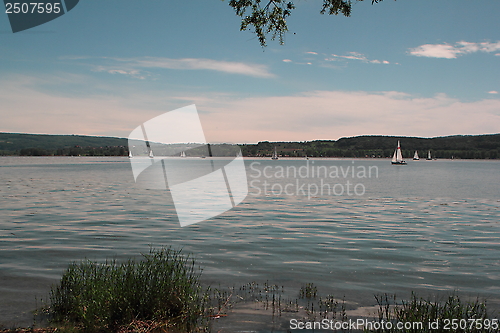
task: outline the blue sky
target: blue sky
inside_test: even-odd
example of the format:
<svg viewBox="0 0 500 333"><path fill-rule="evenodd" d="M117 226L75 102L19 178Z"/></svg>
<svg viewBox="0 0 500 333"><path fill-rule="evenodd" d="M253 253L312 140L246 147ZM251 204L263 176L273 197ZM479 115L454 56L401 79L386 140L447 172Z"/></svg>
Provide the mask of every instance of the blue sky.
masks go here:
<svg viewBox="0 0 500 333"><path fill-rule="evenodd" d="M303 141L362 135L442 136L446 135L500 133L500 0L486 0L473 3L463 0L386 1L373 5L368 1L354 3L352 17L320 15L321 0L296 1L297 8L288 21L290 31L285 38L285 46L269 40L268 48L262 49L252 32L239 32L240 20L224 0L82 0L72 11L55 20L29 30L12 34L6 13L0 14L0 132L97 135L127 137L131 131L142 123L165 112L194 103L197 107L207 139L214 142Z"/></svg>

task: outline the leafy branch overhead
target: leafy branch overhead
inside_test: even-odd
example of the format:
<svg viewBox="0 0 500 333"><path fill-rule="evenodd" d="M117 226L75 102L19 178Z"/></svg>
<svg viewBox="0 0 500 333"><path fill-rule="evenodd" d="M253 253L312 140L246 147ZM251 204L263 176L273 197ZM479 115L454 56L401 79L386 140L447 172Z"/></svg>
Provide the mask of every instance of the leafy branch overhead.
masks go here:
<svg viewBox="0 0 500 333"><path fill-rule="evenodd" d="M259 40L260 46L265 47L267 36L274 40L278 37L280 44L284 44L284 35L288 30L286 19L290 16L292 12L296 7L292 1L282 0L230 0L229 5L234 8L236 15L242 17L240 29L241 31L253 29ZM347 17L351 16L351 10L352 4L350 0L324 0L320 14L336 15L341 14ZM372 4L379 2L383 0L372 0ZM359 2L364 0L355 0Z"/></svg>

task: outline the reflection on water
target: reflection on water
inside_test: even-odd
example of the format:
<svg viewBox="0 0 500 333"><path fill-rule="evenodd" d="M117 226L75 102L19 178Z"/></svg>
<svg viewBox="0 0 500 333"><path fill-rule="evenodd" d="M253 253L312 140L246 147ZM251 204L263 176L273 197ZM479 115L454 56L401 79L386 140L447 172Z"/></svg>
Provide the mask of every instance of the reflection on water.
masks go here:
<svg viewBox="0 0 500 333"><path fill-rule="evenodd" d="M206 283L228 286L266 280L298 290L303 283L314 282L322 292L346 296L346 300L359 306L373 306L375 293L396 293L402 297L415 290L427 295L439 291L458 291L467 295L487 297L492 305L500 300L500 228L499 161L427 161L411 162L406 166L392 166L385 160L313 160L314 164L330 166L373 165L378 166L378 177L358 179L367 188L364 196L328 195L308 197L273 193L266 196L251 194L239 206L213 219L180 229L171 199L166 191L146 190L135 186L128 160L121 158L17 158L9 157L0 159L0 323L31 323L31 316L25 312L35 307L35 297L46 297L51 283L56 282L69 262L86 258L101 260L112 257L122 258L147 252L150 246L172 245L193 253L204 270L203 277ZM256 171L249 168L252 161L246 160L249 180L255 179ZM262 160L253 167L262 169L275 161ZM305 159L279 162L303 166ZM285 185L290 178L270 179Z"/></svg>

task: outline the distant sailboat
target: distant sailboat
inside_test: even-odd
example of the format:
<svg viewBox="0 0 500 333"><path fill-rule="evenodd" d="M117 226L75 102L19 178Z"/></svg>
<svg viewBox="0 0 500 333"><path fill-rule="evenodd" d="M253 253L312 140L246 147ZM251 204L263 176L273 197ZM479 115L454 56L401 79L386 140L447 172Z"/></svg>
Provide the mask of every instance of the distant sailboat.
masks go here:
<svg viewBox="0 0 500 333"><path fill-rule="evenodd" d="M432 160L431 153L429 149L428 154L428 155L426 159L427 160Z"/></svg>
<svg viewBox="0 0 500 333"><path fill-rule="evenodd" d="M271 159L274 160L278 160L277 150L276 149L276 145L274 148L274 152Z"/></svg>
<svg viewBox="0 0 500 333"><path fill-rule="evenodd" d="M415 153L413 159L414 160L419 160L420 159L418 155L418 151L415 151Z"/></svg>
<svg viewBox="0 0 500 333"><path fill-rule="evenodd" d="M129 158L133 158L131 150L129 150Z"/></svg>
<svg viewBox="0 0 500 333"><path fill-rule="evenodd" d="M180 155L180 157L184 157L182 158L186 157L186 155L184 151L182 151Z"/></svg>
<svg viewBox="0 0 500 333"><path fill-rule="evenodd" d="M151 148L149 148L149 158L154 158L153 152Z"/></svg>
<svg viewBox="0 0 500 333"><path fill-rule="evenodd" d="M398 141L398 145L396 149L392 158L392 162L390 162L394 165L406 165L407 163L403 159L401 151L399 139Z"/></svg>

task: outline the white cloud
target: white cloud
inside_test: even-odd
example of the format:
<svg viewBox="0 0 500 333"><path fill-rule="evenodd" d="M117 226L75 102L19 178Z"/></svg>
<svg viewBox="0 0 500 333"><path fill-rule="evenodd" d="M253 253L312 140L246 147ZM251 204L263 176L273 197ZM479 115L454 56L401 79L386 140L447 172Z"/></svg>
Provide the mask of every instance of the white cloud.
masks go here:
<svg viewBox="0 0 500 333"><path fill-rule="evenodd" d="M317 52L308 51L304 54L316 55L320 55L322 57L320 58L308 56L304 57L302 62L298 61L292 61L288 59L282 60L285 62L292 62L299 65L312 65L314 64L324 68L342 68L346 66L350 61L360 61L364 63L381 64L391 64L389 61L385 60L370 59L362 53L356 52L349 52L344 55L317 53ZM336 65L332 65L333 62Z"/></svg>
<svg viewBox="0 0 500 333"><path fill-rule="evenodd" d="M452 46L447 44L439 44L435 45L429 44L425 44L427 45L422 45L416 48L410 49L410 54L416 56L426 57L441 58L445 58L449 59L456 58L459 51Z"/></svg>
<svg viewBox="0 0 500 333"><path fill-rule="evenodd" d="M125 74L142 79L150 75L144 74L142 69L147 68L153 69L155 68L184 70L210 70L220 72L264 78L275 77L268 70L267 66L258 64L229 61L224 61L202 58L183 58L177 59L157 57L118 58L111 58L105 57L96 59L102 59L105 64L94 66L94 70L107 72L113 74ZM74 60L94 60L97 58L75 57L64 57L61 59Z"/></svg>
<svg viewBox="0 0 500 333"><path fill-rule="evenodd" d="M478 52L485 52L489 53L499 51L500 49L500 42L491 43L491 42L474 43L461 41L451 45L446 43L442 44L427 44L416 47L409 50L409 54L414 56L425 57L439 58L452 59L456 58L461 55L473 53Z"/></svg>
<svg viewBox="0 0 500 333"><path fill-rule="evenodd" d="M379 93L335 91L312 91L291 96L259 97L233 100L228 98L213 109L209 103L200 105L202 109L213 111L202 118L206 127L207 137L212 137L217 141L229 141L224 138L237 138L236 142L277 141L292 141L326 139L336 139L347 136L368 135L392 135L428 137L461 134L500 133L500 101L491 99L468 103L440 94L430 98L418 97L399 92L383 92ZM226 129L221 132L211 130L217 127Z"/></svg>
<svg viewBox="0 0 500 333"><path fill-rule="evenodd" d="M116 69L118 70L108 70L107 72L111 74L128 74L131 73L124 70L120 70Z"/></svg>
<svg viewBox="0 0 500 333"><path fill-rule="evenodd" d="M333 57L329 58L325 58L325 61L349 60L358 60L366 63L383 64L390 64L390 62L386 60L375 60L377 59L372 60L368 59L365 55L357 52L350 52L346 55L338 55L334 54L330 55Z"/></svg>
<svg viewBox="0 0 500 333"><path fill-rule="evenodd" d="M266 66L255 64L244 63L240 62L222 61L210 59L198 58L185 58L177 59L153 57L141 57L143 58L123 59L116 59L116 60L127 63L129 65L135 67L135 66L143 68L160 68L186 70L210 70L228 73L267 78L275 76L268 71Z"/></svg>
<svg viewBox="0 0 500 333"><path fill-rule="evenodd" d="M10 76L0 79L0 116L2 120L1 131L10 132L57 134L112 135L123 134L132 129L120 118L125 117L139 123L142 119L140 110L134 107L125 99L110 95L108 90L101 95L90 95L78 97L70 96L55 92L49 92L44 89L47 81L53 82L62 87L69 83L58 77L47 77L43 79L26 76ZM79 77L79 81L85 81L86 77ZM91 84L96 82L86 82Z"/></svg>
<svg viewBox="0 0 500 333"><path fill-rule="evenodd" d="M494 91L490 91L487 93L492 94L500 94L498 93L500 92L496 91L492 90Z"/></svg>
<svg viewBox="0 0 500 333"><path fill-rule="evenodd" d="M110 74L116 74L127 75L140 79L146 79L149 75L150 77L149 73L146 73L143 71L133 69L129 69L107 68L103 66L98 66L94 68L95 71L102 72L106 72Z"/></svg>
<svg viewBox="0 0 500 333"><path fill-rule="evenodd" d="M207 139L213 142L254 142L266 140L276 141L329 139L368 134L395 135L431 137L458 134L500 133L500 100L490 98L473 102L465 102L440 94L429 98L414 96L401 92L310 91L288 96L260 96L248 97L214 92L203 94L188 92L138 90L127 87L110 86L108 91L99 95L86 93L79 96L66 96L56 87L48 92L44 87L47 81L56 82L62 87L68 83L57 77L40 79L31 77L16 76L0 78L0 116L2 121L0 130L10 132L99 135L127 137L132 129L147 120L168 111L194 103L198 108Z"/></svg>
<svg viewBox="0 0 500 333"><path fill-rule="evenodd" d="M495 43L484 42L479 44L479 50L485 52L493 52L500 51L500 41L499 41Z"/></svg>
<svg viewBox="0 0 500 333"><path fill-rule="evenodd" d="M350 54L343 56L332 54L333 57L338 58L342 58L352 60L358 60L367 61L367 58L363 54L355 52L349 52L349 53Z"/></svg>
<svg viewBox="0 0 500 333"><path fill-rule="evenodd" d="M283 59L282 61L286 63L293 63L297 65L312 65L312 63L310 62L301 62L293 61L289 59Z"/></svg>

